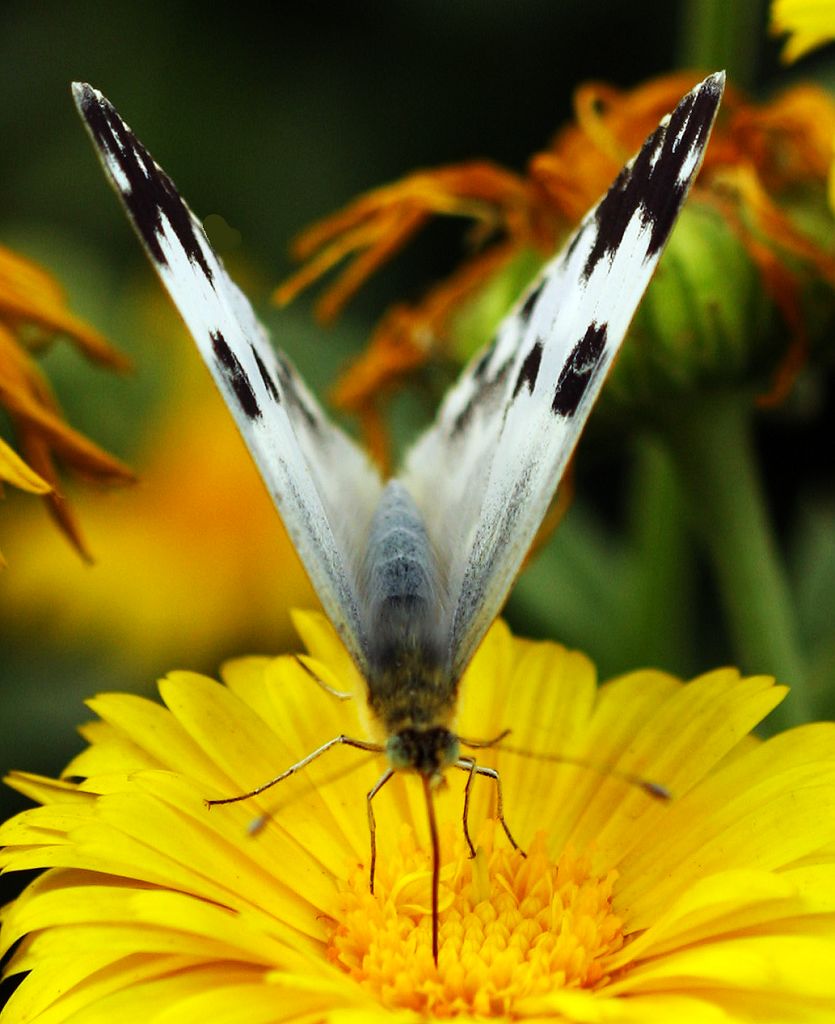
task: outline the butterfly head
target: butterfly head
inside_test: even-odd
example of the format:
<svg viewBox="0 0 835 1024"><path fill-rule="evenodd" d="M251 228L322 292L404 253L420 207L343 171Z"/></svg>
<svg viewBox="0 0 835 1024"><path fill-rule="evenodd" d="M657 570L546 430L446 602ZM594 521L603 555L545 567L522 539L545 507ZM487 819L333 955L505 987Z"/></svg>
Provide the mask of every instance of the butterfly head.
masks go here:
<svg viewBox="0 0 835 1024"><path fill-rule="evenodd" d="M444 770L457 762L459 758L459 741L457 735L441 725L423 729L412 727L405 728L390 736L385 746L385 751L392 769L399 771L412 771L426 778L433 788L438 786L443 778Z"/></svg>

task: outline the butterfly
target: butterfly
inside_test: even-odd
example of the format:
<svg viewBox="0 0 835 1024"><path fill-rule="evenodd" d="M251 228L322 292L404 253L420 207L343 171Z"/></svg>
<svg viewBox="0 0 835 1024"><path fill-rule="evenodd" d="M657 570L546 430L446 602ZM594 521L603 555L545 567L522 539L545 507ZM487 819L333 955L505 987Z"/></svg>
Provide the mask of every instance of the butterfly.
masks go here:
<svg viewBox="0 0 835 1024"><path fill-rule="evenodd" d="M255 792L284 779L338 743L386 754L389 766L368 795L372 892L376 849L371 800L396 771L416 772L424 784L433 850L432 899L433 954L437 963L439 854L432 793L450 766L468 771L464 818L465 836L474 854L467 827L467 799L474 774L487 775L496 782L500 820L515 847L503 816L499 775L460 751L496 742L463 739L451 728L460 679L513 584L701 164L724 87L724 74L717 72L692 89L648 137L638 155L621 170L605 197L586 215L562 251L545 268L446 395L435 420L409 451L397 476L384 481L363 450L327 417L284 354L272 347L249 302L230 277L174 185L101 92L82 82L72 85L76 104L104 167L154 267L186 323L251 452L325 610L367 684L368 705L388 737L384 745L337 736Z"/></svg>

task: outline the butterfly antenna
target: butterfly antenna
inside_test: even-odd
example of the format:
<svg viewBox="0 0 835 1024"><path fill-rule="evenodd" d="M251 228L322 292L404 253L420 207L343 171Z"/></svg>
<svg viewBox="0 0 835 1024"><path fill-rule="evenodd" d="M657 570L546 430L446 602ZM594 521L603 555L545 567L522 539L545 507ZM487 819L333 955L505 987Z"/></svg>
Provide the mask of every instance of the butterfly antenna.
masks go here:
<svg viewBox="0 0 835 1024"><path fill-rule="evenodd" d="M424 774L422 778L427 808L428 820L432 853L432 947L433 959L436 967L438 966L439 948L439 891L440 869L440 848L435 809L430 776Z"/></svg>
<svg viewBox="0 0 835 1024"><path fill-rule="evenodd" d="M672 799L672 795L669 789L661 784L638 774L623 770L611 765L600 764L580 758L564 755L543 753L503 744L495 744L494 749L528 758L555 763L576 766L590 770L600 775L616 778L640 789L648 795L660 800L667 801Z"/></svg>
<svg viewBox="0 0 835 1024"><path fill-rule="evenodd" d="M294 659L299 666L307 675L312 680L322 689L329 694L339 700L343 701L351 699L352 693L338 690L327 683L310 667L302 656L298 655L294 655Z"/></svg>
<svg viewBox="0 0 835 1024"><path fill-rule="evenodd" d="M486 740L476 739L471 739L459 736L459 742L465 746L472 749L485 749L497 747L501 741L511 734L511 729L506 728L491 739Z"/></svg>

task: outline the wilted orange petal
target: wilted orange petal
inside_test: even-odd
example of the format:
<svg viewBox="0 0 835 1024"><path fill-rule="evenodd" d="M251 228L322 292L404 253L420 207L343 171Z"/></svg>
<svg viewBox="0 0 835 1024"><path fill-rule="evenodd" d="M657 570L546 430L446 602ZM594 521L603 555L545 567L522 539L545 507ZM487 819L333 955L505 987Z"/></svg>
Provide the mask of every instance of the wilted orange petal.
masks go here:
<svg viewBox="0 0 835 1024"><path fill-rule="evenodd" d="M107 482L125 482L135 480L134 475L130 468L61 420L59 416L38 404L25 392L7 387L0 380L0 404L5 406L21 431L31 430L38 433L62 459L80 473L92 479Z"/></svg>
<svg viewBox="0 0 835 1024"><path fill-rule="evenodd" d="M21 435L27 432L39 435L66 463L87 477L108 482L122 482L134 480L134 475L129 468L65 422L47 383L36 366L16 343L15 338L0 324L0 406L5 407Z"/></svg>
<svg viewBox="0 0 835 1024"><path fill-rule="evenodd" d="M408 306L400 305L389 310L380 325L374 332L367 348L352 364L335 386L332 393L332 401L341 408L354 412L358 412L371 395L380 396L396 378L425 363L427 351L416 343L413 331L415 314Z"/></svg>
<svg viewBox="0 0 835 1024"><path fill-rule="evenodd" d="M766 191L751 165L741 165L722 176L722 184L730 183L740 194L746 214L753 218L755 229L776 246L814 267L819 274L831 284L835 284L835 258L808 237L796 229L787 215L783 213Z"/></svg>
<svg viewBox="0 0 835 1024"><path fill-rule="evenodd" d="M586 83L577 88L574 97L574 112L580 130L604 152L608 152L619 168L628 157L638 149L647 135L676 103L682 94L689 90L704 76L698 71L682 71L649 80L634 90L621 90L604 83Z"/></svg>
<svg viewBox="0 0 835 1024"><path fill-rule="evenodd" d="M808 355L809 341L801 304L801 285L798 279L771 248L749 237L746 243L746 249L759 270L764 287L779 310L788 329L789 344L774 374L772 385L768 392L757 397L757 405L766 408L779 405L787 398Z"/></svg>
<svg viewBox="0 0 835 1024"><path fill-rule="evenodd" d="M273 295L274 300L282 306L341 261L352 255L354 260L325 293L317 306L317 316L324 321L332 320L369 276L421 228L430 215L449 215L467 217L484 224L492 231L501 223L506 210L517 210L516 223L527 224L532 203L529 185L520 177L489 163L476 162L416 173L401 181L365 194L343 209L309 227L293 243L295 258L308 261L298 272L280 285Z"/></svg>
<svg viewBox="0 0 835 1024"><path fill-rule="evenodd" d="M124 370L130 367L130 360L112 347L103 336L67 309L63 292L56 282L38 266L0 245L0 317L14 327L24 324L33 324L50 334L67 335L83 353L91 359L112 368Z"/></svg>
<svg viewBox="0 0 835 1024"><path fill-rule="evenodd" d="M37 265L0 246L0 404L8 413L23 459L0 441L0 479L43 496L52 517L84 558L90 557L76 520L59 488L55 457L88 479L106 482L133 481L133 473L122 463L66 424L48 383L26 347L26 341L41 344L58 334L67 336L88 357L111 368L125 369L129 362L98 333L66 309L64 295L58 284Z"/></svg>
<svg viewBox="0 0 835 1024"><path fill-rule="evenodd" d="M285 301L342 260L349 262L319 302L318 313L330 320L366 280L434 214L470 217L472 242L483 248L414 306L399 305L385 315L364 354L341 376L334 401L360 416L368 445L385 461L388 449L381 427L381 406L403 378L443 349L456 328L466 323L468 302L526 246L550 255L570 228L604 192L618 168L700 74L683 72L658 78L628 92L595 82L579 88L575 95L575 123L559 131L547 151L533 155L524 178L483 161L420 172L367 194L306 230L295 243L295 256L309 262L276 293ZM730 86L726 91L719 125L706 156L697 187L706 201L716 206L744 244L790 331L786 354L766 402L785 394L807 354L808 341L800 307L800 291L813 273L835 284L835 257L797 228L779 203L789 189L816 197L834 165L835 102L820 88L802 84L757 107ZM451 354L457 359L470 353L465 345ZM829 184L835 209L835 172Z"/></svg>
<svg viewBox="0 0 835 1024"><path fill-rule="evenodd" d="M82 533L76 517L68 501L58 488L58 475L53 462L49 445L42 436L32 430L20 430L21 439L20 444L28 460L53 487L44 497L44 501L50 514L59 528L85 561L92 562L92 555Z"/></svg>
<svg viewBox="0 0 835 1024"><path fill-rule="evenodd" d="M427 219L426 213L419 210L402 209L390 212L385 225L381 225L374 244L359 253L317 304L317 314L322 322L330 322L339 314L344 306L374 271L404 245Z"/></svg>
<svg viewBox="0 0 835 1024"><path fill-rule="evenodd" d="M547 151L535 154L529 162L528 173L543 191L545 200L564 217L568 225L574 225L610 185L613 176L640 145L659 121L702 76L694 72L682 72L653 80L634 90L622 91L603 83L587 83L577 88L574 95L575 122L567 125L558 131ZM729 95L728 91L722 106L727 107ZM708 152L714 149L715 141Z"/></svg>
<svg viewBox="0 0 835 1024"><path fill-rule="evenodd" d="M367 192L343 208L312 224L297 236L293 244L293 255L298 259L307 259L317 250L350 229L385 210L402 205L420 205L430 212L451 214L460 213L472 216L484 211L484 207L473 208L475 202L492 204L506 201L509 196L526 203L528 196L528 185L517 175L487 161L475 161L462 164L416 172L400 181Z"/></svg>
<svg viewBox="0 0 835 1024"><path fill-rule="evenodd" d="M727 130L738 150L736 161L755 165L759 177L768 191L775 191L804 182L819 183L825 179L832 163L835 128L835 103L830 95L818 87L810 84L802 84L786 91L764 105L740 104L734 111Z"/></svg>
<svg viewBox="0 0 835 1024"><path fill-rule="evenodd" d="M784 259L787 252L812 265L822 277L835 284L835 262L832 257L798 232L765 192L752 167L741 165L715 176L710 198L721 211L726 222L739 238L749 256L758 269L763 287L779 310L788 329L789 342L785 354L776 370L771 389L757 400L762 407L779 404L787 396L808 354L809 340L801 304L802 278Z"/></svg>
<svg viewBox="0 0 835 1024"><path fill-rule="evenodd" d="M286 305L314 281L321 277L345 258L356 251L372 244L381 232L380 224L376 223L347 230L338 236L332 244L325 245L295 274L282 283L274 292L272 298L280 306Z"/></svg>
<svg viewBox="0 0 835 1024"><path fill-rule="evenodd" d="M452 313L458 308L513 257L518 248L514 241L490 248L459 268L451 277L434 287L423 301L412 307L401 304L389 310L373 334L368 346L343 374L332 392L333 404L360 416L364 441L379 465L388 468L390 454L379 406L404 377L426 363L448 341L447 326Z"/></svg>

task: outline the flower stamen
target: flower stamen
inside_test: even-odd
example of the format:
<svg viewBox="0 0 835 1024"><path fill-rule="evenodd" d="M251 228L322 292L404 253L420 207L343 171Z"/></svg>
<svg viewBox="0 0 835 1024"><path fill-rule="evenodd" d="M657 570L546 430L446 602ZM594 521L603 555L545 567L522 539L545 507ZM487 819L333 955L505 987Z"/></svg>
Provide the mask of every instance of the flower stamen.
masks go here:
<svg viewBox="0 0 835 1024"><path fill-rule="evenodd" d="M544 833L537 835L526 857L500 842L493 848L498 822L489 822L482 831L475 860L469 858L465 843L450 830L440 846L456 851L441 870L437 967L432 957L431 910L426 904L427 876L431 869L410 828L404 828L399 849L381 861L375 895L369 895L365 873L358 868L344 886L329 930L328 957L385 1005L443 1018L464 1015L502 1016L521 1011L523 1004L558 988L594 988L605 976L605 959L623 945L622 922L610 907L617 872L595 875L589 856L578 856L569 848L555 861L547 851Z"/></svg>

